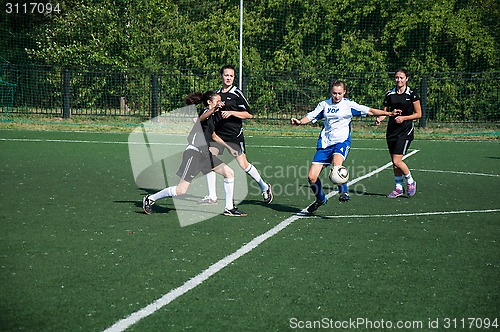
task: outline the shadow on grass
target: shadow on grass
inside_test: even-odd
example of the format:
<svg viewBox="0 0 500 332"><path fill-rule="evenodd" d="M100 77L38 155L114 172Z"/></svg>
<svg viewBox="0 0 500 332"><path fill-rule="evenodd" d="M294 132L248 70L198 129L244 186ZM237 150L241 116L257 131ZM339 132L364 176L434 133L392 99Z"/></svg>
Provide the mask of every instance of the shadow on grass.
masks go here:
<svg viewBox="0 0 500 332"><path fill-rule="evenodd" d="M280 212L294 213L294 214L301 211L301 209L292 206L275 203L271 202L270 204L265 204L262 202L263 201L250 199L251 200L244 200L237 206L254 205L259 205Z"/></svg>

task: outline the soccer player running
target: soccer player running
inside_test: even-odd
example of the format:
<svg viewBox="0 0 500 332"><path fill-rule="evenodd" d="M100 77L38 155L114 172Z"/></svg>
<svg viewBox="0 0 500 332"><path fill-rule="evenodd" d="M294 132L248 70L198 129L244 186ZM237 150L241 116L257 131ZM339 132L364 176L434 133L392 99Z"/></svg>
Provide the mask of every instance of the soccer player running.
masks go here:
<svg viewBox="0 0 500 332"><path fill-rule="evenodd" d="M195 124L188 136L188 145L183 154L183 158L177 174L180 178L178 185L168 187L152 195L146 195L143 199L143 209L146 214L152 214L152 207L158 199L183 195L187 192L192 180L200 173L206 174L212 171L221 174L224 178L225 200L225 208L223 214L227 216L246 216L247 214L239 210L235 207L233 202L234 184L234 171L219 159L211 154L209 150L208 142L214 141L228 149L234 156L238 153L215 134L214 113L219 112L222 105L220 95L212 91L208 91L203 94L196 92L187 96L186 101L187 105L203 103L204 107L199 114L199 118L200 124Z"/></svg>
<svg viewBox="0 0 500 332"><path fill-rule="evenodd" d="M386 92L384 103L384 111L391 110L400 110L400 115L390 117L387 125L386 138L388 148L393 166L393 170L395 182L395 189L386 196L389 198L396 198L404 194L403 182L405 178L407 185L407 194L409 198L416 194L416 182L413 178L409 168L403 160L403 157L409 149L410 145L414 138L414 120L419 119L422 115L421 105L419 97L407 84L409 78L407 70L403 68L398 68L395 74L395 82L396 86L392 89ZM376 117L376 124L379 125L385 116Z"/></svg>
<svg viewBox="0 0 500 332"><path fill-rule="evenodd" d="M319 176L322 170L333 162L333 166L341 166L347 158L351 144L351 121L354 116L379 115L393 115L393 113L360 105L355 102L350 100L345 97L347 89L346 85L343 81L337 80L332 85L330 98L320 102L313 111L308 113L301 119L291 118L290 123L297 126L306 124L310 122L314 123L321 119L325 120L317 142L316 152L313 158L308 174L308 180L312 191L317 199L308 207L307 211L311 213L315 211L321 206L327 203L327 198L322 188L322 184ZM338 186L340 194L339 199L342 202L347 202L350 198L347 184Z"/></svg>
<svg viewBox="0 0 500 332"><path fill-rule="evenodd" d="M216 91L221 96L222 104L221 111L215 114L215 132L226 143L237 151L236 159L240 167L252 178L256 181L262 190L263 200L264 204L269 204L273 199L272 186L263 180L258 170L247 160L246 153L245 142L242 127L242 119L251 119L253 116L248 103L241 90L233 85L235 77L235 68L230 65L225 65L220 69L219 73L222 80L222 87ZM216 177L214 172L207 173L208 194L199 204L217 204L216 183ZM214 155L218 155L222 154L225 147L216 142L210 145L210 149Z"/></svg>

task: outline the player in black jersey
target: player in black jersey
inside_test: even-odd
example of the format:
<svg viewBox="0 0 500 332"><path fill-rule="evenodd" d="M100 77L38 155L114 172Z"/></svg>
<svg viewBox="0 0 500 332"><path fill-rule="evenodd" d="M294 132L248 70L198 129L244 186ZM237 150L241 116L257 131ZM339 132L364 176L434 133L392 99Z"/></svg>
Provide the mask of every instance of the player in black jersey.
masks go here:
<svg viewBox="0 0 500 332"><path fill-rule="evenodd" d="M416 182L413 178L409 168L403 160L403 157L409 148L414 138L414 120L419 119L422 114L420 100L419 96L407 86L408 78L409 78L407 70L403 68L396 69L395 78L396 87L386 92L384 103L384 111L400 111L401 115L390 117L388 123L386 134L386 138L388 149L392 159L395 182L395 189L386 196L390 198L395 198L404 194L403 182L405 177L407 184L407 195L410 197L416 194ZM376 123L378 126L385 117L381 116L376 118Z"/></svg>
<svg viewBox="0 0 500 332"><path fill-rule="evenodd" d="M224 178L224 187L226 195L226 205L224 211L224 215L231 216L246 216L247 214L238 210L234 205L233 201L234 185L234 171L217 157L213 156L209 150L208 142L214 141L228 149L233 155L237 155L237 152L225 143L215 132L214 113L218 111L222 105L220 95L212 91L208 91L203 94L196 92L186 97L186 105L204 103L204 107L199 114L199 123L195 123L188 136L188 145L184 151L181 164L176 174L180 177L178 185L166 188L152 195L148 195L143 198L143 209L146 214L151 214L153 205L156 200L167 197L173 197L183 195L187 192L192 180L200 173L206 174L212 171L221 174Z"/></svg>
<svg viewBox="0 0 500 332"><path fill-rule="evenodd" d="M240 167L259 184L263 197L263 202L269 204L273 199L272 188L270 184L264 181L255 166L248 162L246 155L245 142L242 127L242 119L249 119L253 117L252 112L248 103L241 90L233 85L235 77L235 68L230 65L225 65L219 71L223 84L221 88L216 91L221 97L223 104L221 111L215 114L215 131L217 135L229 145L239 152L236 159ZM212 172L207 174L208 194L199 204L216 204L217 202L215 173ZM218 155L223 153L224 147L217 143L210 144L212 153Z"/></svg>

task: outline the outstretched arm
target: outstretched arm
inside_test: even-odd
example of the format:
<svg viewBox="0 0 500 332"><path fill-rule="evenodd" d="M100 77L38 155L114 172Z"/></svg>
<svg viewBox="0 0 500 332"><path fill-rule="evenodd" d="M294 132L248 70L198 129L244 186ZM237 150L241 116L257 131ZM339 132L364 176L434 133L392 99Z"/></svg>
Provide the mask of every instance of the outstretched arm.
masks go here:
<svg viewBox="0 0 500 332"><path fill-rule="evenodd" d="M394 110L390 112L386 111L386 108L384 108L384 110L370 108L367 114L367 115L372 116L396 116L400 114L401 114L401 110Z"/></svg>
<svg viewBox="0 0 500 332"><path fill-rule="evenodd" d="M304 117L299 120L300 119L295 118L291 118L290 120L290 124L293 125L299 126L300 125L306 124L310 122L309 118L308 118L304 116Z"/></svg>

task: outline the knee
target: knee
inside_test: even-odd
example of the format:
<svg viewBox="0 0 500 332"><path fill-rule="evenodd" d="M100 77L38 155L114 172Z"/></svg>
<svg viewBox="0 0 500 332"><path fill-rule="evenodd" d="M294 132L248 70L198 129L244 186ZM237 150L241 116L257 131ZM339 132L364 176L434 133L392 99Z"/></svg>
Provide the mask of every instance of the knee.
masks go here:
<svg viewBox="0 0 500 332"><path fill-rule="evenodd" d="M230 167L226 166L224 171L225 175L225 178L234 178L234 172Z"/></svg>
<svg viewBox="0 0 500 332"><path fill-rule="evenodd" d="M400 169L403 165L404 167L404 162L401 160L396 160L398 161L393 161L393 168L396 169Z"/></svg>
<svg viewBox="0 0 500 332"><path fill-rule="evenodd" d="M393 165L393 168L399 168L399 166L403 163L402 158L403 157L397 156L392 156L391 160Z"/></svg>
<svg viewBox="0 0 500 332"><path fill-rule="evenodd" d="M308 176L308 181L311 183L315 183L317 181L318 177L317 175L309 173Z"/></svg>

